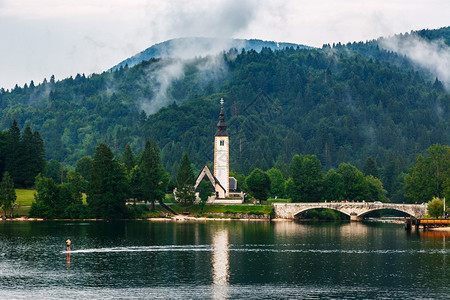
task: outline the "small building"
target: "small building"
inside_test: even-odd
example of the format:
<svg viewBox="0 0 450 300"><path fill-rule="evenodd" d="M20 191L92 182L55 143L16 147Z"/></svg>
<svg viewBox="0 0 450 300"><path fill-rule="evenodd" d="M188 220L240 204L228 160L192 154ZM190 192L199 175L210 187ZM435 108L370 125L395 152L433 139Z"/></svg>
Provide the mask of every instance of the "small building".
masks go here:
<svg viewBox="0 0 450 300"><path fill-rule="evenodd" d="M206 165L203 168L196 180L195 189L197 193L197 200L199 200L198 195L198 191L200 183L205 180L210 182L215 194L209 197L208 203L237 204L244 202L244 192L236 193L237 185L237 180L233 177L229 177L229 135L227 131L223 106L223 99L220 100L221 106L221 110L219 116L219 121L217 125L217 130L215 134L214 153L214 172L212 173Z"/></svg>

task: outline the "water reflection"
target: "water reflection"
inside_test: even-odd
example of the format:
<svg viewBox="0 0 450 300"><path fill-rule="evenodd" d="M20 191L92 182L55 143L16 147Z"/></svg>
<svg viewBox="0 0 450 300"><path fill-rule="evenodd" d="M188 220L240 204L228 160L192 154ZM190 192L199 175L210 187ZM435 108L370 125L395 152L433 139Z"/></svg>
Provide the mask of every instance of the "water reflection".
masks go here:
<svg viewBox="0 0 450 300"><path fill-rule="evenodd" d="M64 226L56 222L22 223L0 223L0 299L47 298L64 298L171 299L295 299L299 298L356 299L426 298L431 299L448 299L450 278L447 241L449 233L405 231L400 224L321 223L208 221L208 224L142 222L94 222L89 226ZM76 243L68 256L62 243L69 235Z"/></svg>
<svg viewBox="0 0 450 300"><path fill-rule="evenodd" d="M342 236L366 237L368 233L373 231L375 226L373 224L369 224L358 222L338 222L331 224L334 225L329 227L330 223L313 222L285 222L282 221L274 223L274 233L278 236L295 236L300 235L304 236L306 235L317 234L318 230L323 233L324 228L327 234L338 234Z"/></svg>
<svg viewBox="0 0 450 300"><path fill-rule="evenodd" d="M229 241L228 230L227 229L215 232L212 242L213 246L212 259L213 285L212 289L213 293L213 299L224 299L228 298L229 271Z"/></svg>
<svg viewBox="0 0 450 300"><path fill-rule="evenodd" d="M430 231L426 230L428 231L421 231L420 233L420 237L423 238L435 241L441 241L445 242L448 237L450 237L450 232L446 231Z"/></svg>

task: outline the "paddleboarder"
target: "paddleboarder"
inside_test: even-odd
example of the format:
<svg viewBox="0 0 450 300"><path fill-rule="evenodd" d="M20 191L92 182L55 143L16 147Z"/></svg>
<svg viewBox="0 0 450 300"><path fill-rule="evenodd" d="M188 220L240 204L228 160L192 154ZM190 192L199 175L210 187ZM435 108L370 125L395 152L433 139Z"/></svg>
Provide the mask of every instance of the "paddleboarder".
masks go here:
<svg viewBox="0 0 450 300"><path fill-rule="evenodd" d="M70 238L66 240L67 250L68 251L70 251L71 250L70 245L71 247L71 242Z"/></svg>

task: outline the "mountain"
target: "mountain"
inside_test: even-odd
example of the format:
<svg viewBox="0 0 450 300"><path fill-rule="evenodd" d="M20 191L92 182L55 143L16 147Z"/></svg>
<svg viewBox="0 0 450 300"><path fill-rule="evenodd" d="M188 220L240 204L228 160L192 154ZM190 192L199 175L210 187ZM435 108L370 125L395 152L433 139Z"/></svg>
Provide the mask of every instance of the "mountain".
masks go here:
<svg viewBox="0 0 450 300"><path fill-rule="evenodd" d="M223 51L227 51L230 49L234 48L238 50L245 49L246 51L253 50L259 52L264 48L269 48L273 50L279 50L290 47L297 48L312 48L307 46L299 44L269 41L265 41L256 39L225 39L213 38L194 37L190 38L183 38L173 39L160 43L156 44L133 56L121 62L110 69L110 71L113 71L125 66L131 67L144 61L150 60L152 58L175 57L185 59L190 59L196 57L210 55L216 55Z"/></svg>
<svg viewBox="0 0 450 300"><path fill-rule="evenodd" d="M45 143L47 158L60 161L72 166L84 155L92 155L100 141L108 144L119 157L128 142L136 154L141 153L146 139L156 140L161 150L161 158L165 168L174 175L182 155L186 150L197 169L212 161L213 138L220 108L219 99L224 97L226 118L231 146L230 162L233 170L245 174L257 167L266 170L275 165L286 173L293 154L314 154L319 157L325 169L335 168L342 162L350 162L361 169L369 155L374 159L391 198L401 189L402 176L413 163L417 155L435 143L450 144L450 96L447 83L440 77L431 58L429 65L418 63L415 57L392 51L381 40L346 44L326 45L320 49L289 47L278 50L263 48L259 51L234 49L215 55L185 59L177 57L152 58L131 67L125 66L112 71L89 76L79 75L61 81L49 80L35 86L17 87L11 91L0 90L0 129L8 129L16 118L20 128L30 125L33 131L39 131ZM427 51L439 51L443 66L449 51L441 35ZM417 33L407 35L416 39ZM404 35L391 38L404 39ZM433 32L430 36L440 36Z"/></svg>

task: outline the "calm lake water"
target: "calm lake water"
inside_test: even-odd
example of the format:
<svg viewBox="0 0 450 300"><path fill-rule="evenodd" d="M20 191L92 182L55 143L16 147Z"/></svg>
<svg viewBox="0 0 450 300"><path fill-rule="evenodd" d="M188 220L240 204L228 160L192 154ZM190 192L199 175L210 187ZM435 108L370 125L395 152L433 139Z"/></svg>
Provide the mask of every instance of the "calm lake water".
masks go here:
<svg viewBox="0 0 450 300"><path fill-rule="evenodd" d="M322 223L212 221L185 223L134 221L110 222L4 222L0 223L0 299L59 298L74 299L97 298L243 299L287 299L298 298L319 299L400 298L433 299L450 297L450 273L446 272L450 265L450 237L447 233L405 232L402 226L394 224ZM65 241L69 237L73 244L70 255L65 252Z"/></svg>

